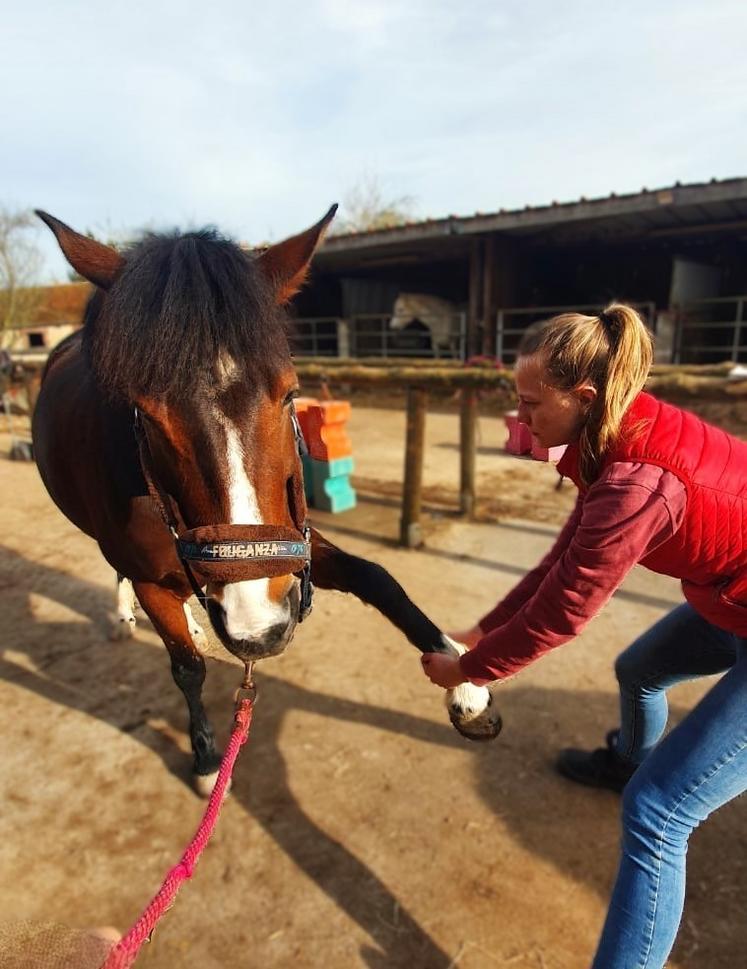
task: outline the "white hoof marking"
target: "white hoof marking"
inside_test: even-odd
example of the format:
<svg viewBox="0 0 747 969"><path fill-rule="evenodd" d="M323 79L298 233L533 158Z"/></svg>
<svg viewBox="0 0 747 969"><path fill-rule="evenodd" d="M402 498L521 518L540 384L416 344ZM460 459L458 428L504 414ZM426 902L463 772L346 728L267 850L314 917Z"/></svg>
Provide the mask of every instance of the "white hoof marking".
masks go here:
<svg viewBox="0 0 747 969"><path fill-rule="evenodd" d="M500 716L491 709L492 699L490 691L485 687L467 682L445 692L445 701L450 719L459 732L471 739L492 739L499 733L502 725ZM461 655L468 651L466 647L442 633L442 640L450 649L453 655Z"/></svg>
<svg viewBox="0 0 747 969"><path fill-rule="evenodd" d="M218 771L205 775L193 774L195 789L199 796L208 799L211 795L218 777ZM231 790L231 782L228 783L224 797L228 796Z"/></svg>
<svg viewBox="0 0 747 969"><path fill-rule="evenodd" d="M135 598L133 584L128 578L124 577L118 578L117 583L117 613L121 622L128 624L134 627L136 621L134 613L135 605Z"/></svg>
<svg viewBox="0 0 747 969"><path fill-rule="evenodd" d="M204 652L208 650L209 644L207 637L203 629L194 618L189 605L186 601L183 607L188 626L188 630L195 646L200 652Z"/></svg>
<svg viewBox="0 0 747 969"><path fill-rule="evenodd" d="M110 621L109 639L112 641L123 641L132 638L134 635L136 621L134 616L129 619L118 616L117 618Z"/></svg>

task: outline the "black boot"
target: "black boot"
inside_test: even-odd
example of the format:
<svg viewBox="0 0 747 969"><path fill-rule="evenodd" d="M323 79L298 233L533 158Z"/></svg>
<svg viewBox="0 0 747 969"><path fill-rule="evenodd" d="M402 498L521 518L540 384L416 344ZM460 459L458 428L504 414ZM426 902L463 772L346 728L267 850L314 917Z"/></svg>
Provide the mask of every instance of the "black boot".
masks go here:
<svg viewBox="0 0 747 969"><path fill-rule="evenodd" d="M590 751L585 751L571 748L562 750L556 764L558 771L568 779L589 786L610 789L620 793L638 766L618 755L616 748L618 730L611 730L606 737L607 746Z"/></svg>

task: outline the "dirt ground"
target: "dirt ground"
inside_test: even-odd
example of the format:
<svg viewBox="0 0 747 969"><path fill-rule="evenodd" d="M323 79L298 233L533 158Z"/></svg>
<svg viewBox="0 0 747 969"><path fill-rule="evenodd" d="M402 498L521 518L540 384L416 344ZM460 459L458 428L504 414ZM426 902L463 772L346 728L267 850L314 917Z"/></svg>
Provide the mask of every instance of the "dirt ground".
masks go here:
<svg viewBox="0 0 747 969"><path fill-rule="evenodd" d="M596 744L617 718L612 661L622 647L681 599L676 582L636 569L602 615L580 637L497 690L505 731L491 745L471 745L449 726L438 691L421 676L417 652L377 613L340 594L318 593L314 610L285 655L262 666L255 722L214 840L138 963L142 967L392 969L579 969L590 964L617 861L619 799L564 782L551 768L559 746ZM190 789L185 706L170 677L166 652L143 617L133 641L113 642L106 637L114 602L114 578L95 546L54 509L32 464L10 462L7 435L0 435L0 587L3 608L0 694L3 758L0 828L0 910L3 920L129 927L192 835L205 806ZM480 419L478 523L465 522L453 514L458 477L457 418L452 414L428 415L426 547L408 552L395 546L404 436L404 414L356 407L350 429L357 461L358 509L340 516L314 514L315 522L332 540L387 567L436 622L447 628L470 624L541 557L572 503L571 486L555 492L553 468L504 456L499 420ZM692 839L685 917L672 965L684 969L735 969L746 964L747 802L737 801L712 817ZM215 645L209 667L207 706L219 736L226 738L240 669ZM676 722L708 686L701 681L672 691L672 717Z"/></svg>

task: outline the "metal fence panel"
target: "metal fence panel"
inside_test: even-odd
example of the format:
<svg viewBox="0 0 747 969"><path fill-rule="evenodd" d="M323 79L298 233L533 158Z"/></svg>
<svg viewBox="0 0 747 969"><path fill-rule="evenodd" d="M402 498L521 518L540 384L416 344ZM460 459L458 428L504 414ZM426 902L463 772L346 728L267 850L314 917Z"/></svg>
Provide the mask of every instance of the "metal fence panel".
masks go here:
<svg viewBox="0 0 747 969"><path fill-rule="evenodd" d="M496 357L504 363L510 363L515 360L521 339L528 326L535 322L563 313L573 313L577 312L595 315L605 308L607 303L567 306L539 306L502 308L497 311L496 322ZM628 304L638 311L649 328L655 332L656 310L654 302L642 302Z"/></svg>
<svg viewBox="0 0 747 969"><path fill-rule="evenodd" d="M676 319L676 336L674 362L702 364L715 363L730 360L736 362L747 362L747 346L743 343L744 331L744 306L747 295L692 300L674 307Z"/></svg>
<svg viewBox="0 0 747 969"><path fill-rule="evenodd" d="M391 313L382 314L357 314L348 319L334 318L301 318L293 321L291 342L294 353L301 356L378 357L403 357L465 360L466 356L466 313L455 313L447 318L440 316L431 319L424 314L424 318L398 330L390 327Z"/></svg>

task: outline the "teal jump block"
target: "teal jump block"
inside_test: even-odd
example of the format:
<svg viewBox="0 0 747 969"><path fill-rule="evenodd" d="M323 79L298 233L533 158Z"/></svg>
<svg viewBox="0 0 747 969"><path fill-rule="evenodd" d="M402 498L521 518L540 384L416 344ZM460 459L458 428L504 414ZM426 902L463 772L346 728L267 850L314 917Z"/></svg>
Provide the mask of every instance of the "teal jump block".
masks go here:
<svg viewBox="0 0 747 969"><path fill-rule="evenodd" d="M310 459L314 480L323 480L329 478L336 478L344 476L349 476L354 471L354 460L352 455L335 459L331 461L325 461L314 459Z"/></svg>
<svg viewBox="0 0 747 969"><path fill-rule="evenodd" d="M308 505L312 505L313 501L312 464L314 463L310 456L302 453L301 457L305 498Z"/></svg>
<svg viewBox="0 0 747 969"><path fill-rule="evenodd" d="M349 477L354 467L354 461L352 455L326 462L309 458L312 495L310 503L321 510L337 513L354 508L357 502L355 490L351 486Z"/></svg>

